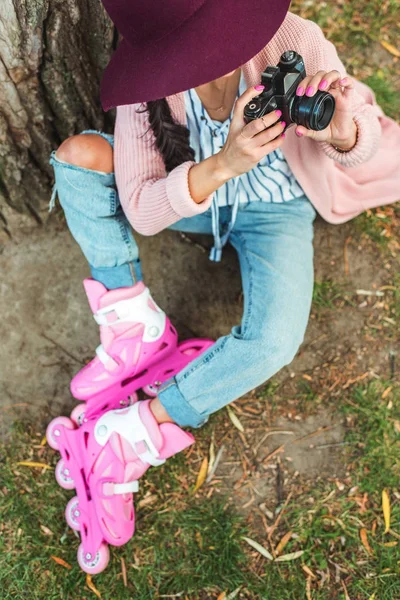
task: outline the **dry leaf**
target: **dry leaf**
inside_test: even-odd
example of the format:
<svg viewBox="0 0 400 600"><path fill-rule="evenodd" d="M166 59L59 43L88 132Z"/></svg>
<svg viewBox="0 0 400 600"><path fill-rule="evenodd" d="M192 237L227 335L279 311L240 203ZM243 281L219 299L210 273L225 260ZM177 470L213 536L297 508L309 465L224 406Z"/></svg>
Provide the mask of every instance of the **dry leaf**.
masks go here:
<svg viewBox="0 0 400 600"><path fill-rule="evenodd" d="M382 508L384 517L385 525L385 534L389 532L390 526L391 516L391 512L390 501L388 493L385 489L382 492Z"/></svg>
<svg viewBox="0 0 400 600"><path fill-rule="evenodd" d="M243 539L251 546L267 559L272 561L273 557L267 549L262 546L257 542L247 537L243 536Z"/></svg>
<svg viewBox="0 0 400 600"><path fill-rule="evenodd" d="M312 600L311 589L311 582L312 580L310 576L307 578L306 587L306 592L307 600Z"/></svg>
<svg viewBox="0 0 400 600"><path fill-rule="evenodd" d="M53 556L52 554L51 558L58 564L68 569L72 569L72 566L68 563L62 559L56 556Z"/></svg>
<svg viewBox="0 0 400 600"><path fill-rule="evenodd" d="M388 396L391 391L393 386L391 386L387 388L383 393L381 397L383 399L384 399Z"/></svg>
<svg viewBox="0 0 400 600"><path fill-rule="evenodd" d="M389 43L385 41L380 41L381 45L389 52L393 55L397 57L400 57L400 51L395 47Z"/></svg>
<svg viewBox="0 0 400 600"><path fill-rule="evenodd" d="M317 579L316 575L315 575L307 565L302 565L302 569L304 570L307 575L313 579Z"/></svg>
<svg viewBox="0 0 400 600"><path fill-rule="evenodd" d="M20 462L15 463L20 466L25 466L35 468L53 469L54 468L44 463L27 461L22 461Z"/></svg>
<svg viewBox="0 0 400 600"><path fill-rule="evenodd" d="M219 595L217 598L217 600L226 600L226 593L225 591L220 594Z"/></svg>
<svg viewBox="0 0 400 600"><path fill-rule="evenodd" d="M208 462L208 458L206 457L205 457L202 462L195 486L193 492L195 494L204 483L207 475Z"/></svg>
<svg viewBox="0 0 400 600"><path fill-rule="evenodd" d="M208 477L209 476L213 468L215 461L215 453L214 442L212 438L210 445L209 452L209 463L207 473Z"/></svg>
<svg viewBox="0 0 400 600"><path fill-rule="evenodd" d="M127 581L127 575L125 562L123 557L121 557L122 576L123 578L124 586L126 587L128 586Z"/></svg>
<svg viewBox="0 0 400 600"><path fill-rule="evenodd" d="M389 548L394 547L398 545L398 542L396 541L389 541L391 542L387 542L383 544L384 546Z"/></svg>
<svg viewBox="0 0 400 600"><path fill-rule="evenodd" d="M239 593L241 589L241 586L240 586L237 588L226 597L226 600L234 600Z"/></svg>
<svg viewBox="0 0 400 600"><path fill-rule="evenodd" d="M45 535L52 536L54 535L52 531L47 527L43 525L40 525L40 527Z"/></svg>
<svg viewBox="0 0 400 600"><path fill-rule="evenodd" d="M40 443L40 446L43 447L45 446L47 442L47 439L46 434L42 439Z"/></svg>
<svg viewBox="0 0 400 600"><path fill-rule="evenodd" d="M244 428L240 421L234 412L230 407L231 406L226 406L229 417L232 423L240 432L244 433Z"/></svg>
<svg viewBox="0 0 400 600"><path fill-rule="evenodd" d="M360 531L360 538L363 545L369 555L372 556L373 554L373 552L369 544L367 534L367 530L364 528L363 527Z"/></svg>
<svg viewBox="0 0 400 600"><path fill-rule="evenodd" d="M293 532L289 530L282 538L278 544L275 549L275 554L278 556L283 550L291 538Z"/></svg>
<svg viewBox="0 0 400 600"><path fill-rule="evenodd" d="M86 583L89 589L99 598L101 598L101 594L100 593L95 586L92 581L92 579L91 575L87 574L86 579Z"/></svg>
<svg viewBox="0 0 400 600"><path fill-rule="evenodd" d="M349 595L345 584L343 580L341 581L345 596L345 600L351 600Z"/></svg>
<svg viewBox="0 0 400 600"><path fill-rule="evenodd" d="M290 561L295 560L300 557L304 554L304 551L296 551L298 552L291 553L277 557L275 560L275 562L286 562Z"/></svg>
<svg viewBox="0 0 400 600"><path fill-rule="evenodd" d="M373 593L368 600L375 600L375 595L377 594Z"/></svg>
<svg viewBox="0 0 400 600"><path fill-rule="evenodd" d="M158 500L158 496L155 494L150 494L144 498L137 504L138 508L142 508L146 506L150 505L154 503Z"/></svg>

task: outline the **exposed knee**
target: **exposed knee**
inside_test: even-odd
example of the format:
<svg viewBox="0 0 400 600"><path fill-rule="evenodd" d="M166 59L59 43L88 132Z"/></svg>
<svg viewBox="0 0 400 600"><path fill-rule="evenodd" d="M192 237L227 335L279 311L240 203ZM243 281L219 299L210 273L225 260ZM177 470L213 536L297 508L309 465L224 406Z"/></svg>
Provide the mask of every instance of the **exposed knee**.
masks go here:
<svg viewBox="0 0 400 600"><path fill-rule="evenodd" d="M113 172L113 150L108 141L101 136L96 134L81 134L66 139L60 146L56 152L56 157L61 160L70 164L84 168L109 173Z"/></svg>

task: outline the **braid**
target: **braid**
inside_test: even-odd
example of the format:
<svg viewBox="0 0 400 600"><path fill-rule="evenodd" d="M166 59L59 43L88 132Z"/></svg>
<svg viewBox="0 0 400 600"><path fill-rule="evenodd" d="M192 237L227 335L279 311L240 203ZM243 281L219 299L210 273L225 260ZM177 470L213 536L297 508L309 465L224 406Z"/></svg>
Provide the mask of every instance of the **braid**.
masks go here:
<svg viewBox="0 0 400 600"><path fill-rule="evenodd" d="M167 100L163 99L146 102L150 125L155 137L155 144L162 156L168 173L181 164L186 161L193 161L195 156L194 152L189 143L190 136L189 131L185 126L175 122L172 116Z"/></svg>

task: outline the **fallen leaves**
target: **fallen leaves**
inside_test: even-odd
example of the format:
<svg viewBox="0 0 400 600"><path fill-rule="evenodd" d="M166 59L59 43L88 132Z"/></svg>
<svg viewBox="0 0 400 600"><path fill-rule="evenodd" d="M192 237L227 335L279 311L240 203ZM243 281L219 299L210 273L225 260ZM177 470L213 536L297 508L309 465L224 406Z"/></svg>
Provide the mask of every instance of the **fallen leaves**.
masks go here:
<svg viewBox="0 0 400 600"><path fill-rule="evenodd" d="M28 461L22 461L15 463L19 466L24 466L34 468L39 468L53 470L53 467L50 466L44 463Z"/></svg>
<svg viewBox="0 0 400 600"><path fill-rule="evenodd" d="M302 549L301 551L299 551L280 556L275 559L275 562L287 562L295 560L299 558L305 553Z"/></svg>
<svg viewBox="0 0 400 600"><path fill-rule="evenodd" d="M275 555L278 556L280 555L287 544L290 540L292 536L293 533L294 532L290 531L285 534L277 545L275 549Z"/></svg>
<svg viewBox="0 0 400 600"><path fill-rule="evenodd" d="M361 528L360 533L360 538L363 545L365 549L370 556L374 555L373 554L372 548L370 547L367 535L367 531L365 528Z"/></svg>
<svg viewBox="0 0 400 600"><path fill-rule="evenodd" d="M91 575L87 574L86 579L86 584L91 591L99 598L101 598L101 595L99 591L95 586L92 581L92 579Z"/></svg>
<svg viewBox="0 0 400 600"><path fill-rule="evenodd" d="M197 480L195 486L193 490L193 494L197 492L204 483L206 479L207 475L208 465L208 457L205 457L202 462L198 475Z"/></svg>
<svg viewBox="0 0 400 600"><path fill-rule="evenodd" d="M243 536L242 540L243 539L258 552L263 556L269 560L273 562L287 562L295 560L301 557L305 552L302 550L291 553L274 558L270 552L263 546L254 540L250 538Z"/></svg>
<svg viewBox="0 0 400 600"><path fill-rule="evenodd" d="M61 566L67 569L71 570L72 568L72 566L64 560L56 556L52 555L51 558L52 560Z"/></svg>
<svg viewBox="0 0 400 600"><path fill-rule="evenodd" d="M123 557L121 557L121 564L122 576L125 588L126 587L128 586L127 577L127 572L125 562Z"/></svg>
<svg viewBox="0 0 400 600"><path fill-rule="evenodd" d="M395 47L391 44L385 41L386 40L381 40L380 42L383 47L390 53L394 56L399 58L400 56L400 51Z"/></svg>
<svg viewBox="0 0 400 600"><path fill-rule="evenodd" d="M390 528L391 518L391 512L390 501L388 493L385 489L382 492L382 508L384 517L385 527L385 534L389 532Z"/></svg>
<svg viewBox="0 0 400 600"><path fill-rule="evenodd" d="M272 554L265 548L260 544L254 540L243 535L243 539L258 552L263 556L269 560L272 561L274 560Z"/></svg>
<svg viewBox="0 0 400 600"><path fill-rule="evenodd" d="M244 433L244 428L238 417L236 415L230 406L228 405L226 408L230 419L235 428L239 430L242 433Z"/></svg>

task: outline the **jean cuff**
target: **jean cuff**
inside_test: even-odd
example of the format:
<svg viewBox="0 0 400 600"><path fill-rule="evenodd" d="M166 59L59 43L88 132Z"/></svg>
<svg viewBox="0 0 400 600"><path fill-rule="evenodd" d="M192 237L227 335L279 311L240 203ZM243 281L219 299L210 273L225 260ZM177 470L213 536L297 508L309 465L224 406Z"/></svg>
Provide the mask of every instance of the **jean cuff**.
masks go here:
<svg viewBox="0 0 400 600"><path fill-rule="evenodd" d="M142 277L140 260L134 261L117 266L111 267L94 267L90 264L90 268L93 279L103 284L108 290L121 288L122 287L130 287L136 284L137 282L142 280Z"/></svg>
<svg viewBox="0 0 400 600"><path fill-rule="evenodd" d="M176 424L182 427L185 426L196 428L200 427L208 421L208 418L201 415L190 405L180 391L174 377L158 392L158 398L170 417L173 419Z"/></svg>

